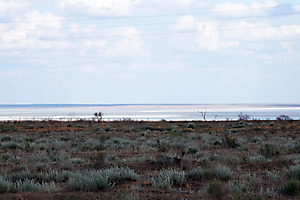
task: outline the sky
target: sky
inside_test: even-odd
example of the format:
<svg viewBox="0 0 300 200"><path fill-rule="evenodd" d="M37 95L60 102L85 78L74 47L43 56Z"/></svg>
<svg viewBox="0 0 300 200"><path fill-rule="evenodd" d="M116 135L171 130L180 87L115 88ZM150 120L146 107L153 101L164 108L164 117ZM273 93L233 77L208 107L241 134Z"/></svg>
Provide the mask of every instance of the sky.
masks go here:
<svg viewBox="0 0 300 200"><path fill-rule="evenodd" d="M0 104L29 103L95 103L104 104L108 103L119 104L208 104L263 103L300 103L300 2L280 0L225 0L111 0L0 0Z"/></svg>

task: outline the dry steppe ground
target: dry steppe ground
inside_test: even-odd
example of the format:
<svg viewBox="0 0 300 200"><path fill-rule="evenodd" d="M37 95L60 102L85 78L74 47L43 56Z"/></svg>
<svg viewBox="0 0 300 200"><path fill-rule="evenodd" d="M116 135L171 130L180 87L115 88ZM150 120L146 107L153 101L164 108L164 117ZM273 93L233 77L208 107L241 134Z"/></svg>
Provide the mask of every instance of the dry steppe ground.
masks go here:
<svg viewBox="0 0 300 200"><path fill-rule="evenodd" d="M293 199L298 199L300 194L300 120L249 121L214 121L172 122L164 121L154 122L125 120L109 122L105 121L22 121L0 122L0 199L7 199L120 199Z"/></svg>

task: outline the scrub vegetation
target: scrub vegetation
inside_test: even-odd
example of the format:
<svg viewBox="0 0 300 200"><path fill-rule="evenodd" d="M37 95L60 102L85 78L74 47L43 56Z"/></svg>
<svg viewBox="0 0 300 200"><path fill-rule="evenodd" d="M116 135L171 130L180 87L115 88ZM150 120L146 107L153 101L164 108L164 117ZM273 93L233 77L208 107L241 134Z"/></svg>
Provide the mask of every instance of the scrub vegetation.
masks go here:
<svg viewBox="0 0 300 200"><path fill-rule="evenodd" d="M0 199L7 199L120 199L281 199L300 198L300 125L300 121L282 117L272 121L249 120L242 114L239 121L191 121L169 122L164 120L155 122L124 120L107 122L99 120L85 121L22 121L0 122Z"/></svg>

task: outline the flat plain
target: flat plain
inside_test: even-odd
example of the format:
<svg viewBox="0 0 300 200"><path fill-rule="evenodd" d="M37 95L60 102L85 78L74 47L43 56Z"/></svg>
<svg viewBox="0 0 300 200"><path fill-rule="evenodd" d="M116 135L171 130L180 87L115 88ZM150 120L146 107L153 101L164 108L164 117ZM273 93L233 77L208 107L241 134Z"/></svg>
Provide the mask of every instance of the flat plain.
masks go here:
<svg viewBox="0 0 300 200"><path fill-rule="evenodd" d="M0 199L7 199L154 199L296 199L300 192L300 120L264 120L214 121L159 121L155 122L126 120L118 121L49 121L18 121L0 122Z"/></svg>

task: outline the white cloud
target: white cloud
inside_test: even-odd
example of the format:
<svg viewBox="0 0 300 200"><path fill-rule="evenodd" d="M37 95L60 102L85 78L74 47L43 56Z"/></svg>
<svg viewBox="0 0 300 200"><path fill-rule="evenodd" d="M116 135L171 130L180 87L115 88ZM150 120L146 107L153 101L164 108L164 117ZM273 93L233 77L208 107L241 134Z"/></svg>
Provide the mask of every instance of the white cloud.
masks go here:
<svg viewBox="0 0 300 200"><path fill-rule="evenodd" d="M300 31L300 25L286 25L273 27L267 22L263 22L251 23L244 21L240 21L238 22L230 22L223 25L221 29L234 29L231 31L222 31L222 36L225 38L232 39L237 40L235 39L242 40L250 41L259 40L286 40L299 37Z"/></svg>
<svg viewBox="0 0 300 200"><path fill-rule="evenodd" d="M205 2L200 2L196 0L174 0L170 1L162 0L156 0L153 2L159 6L161 6L165 9L169 10L173 10L177 11L186 10L189 8L205 8L210 7L210 4Z"/></svg>
<svg viewBox="0 0 300 200"><path fill-rule="evenodd" d="M198 20L194 17L190 15L184 15L186 16L179 17L179 18L173 26L173 29L180 31L182 31L195 30L197 27L197 22Z"/></svg>
<svg viewBox="0 0 300 200"><path fill-rule="evenodd" d="M107 43L107 41L101 40L100 41L94 40L88 40L84 42L84 46L89 47L94 47L92 46L100 48L104 47Z"/></svg>
<svg viewBox="0 0 300 200"><path fill-rule="evenodd" d="M30 5L28 2L25 2L21 0L0 0L0 18L5 18L9 15L11 17L17 15L27 9Z"/></svg>
<svg viewBox="0 0 300 200"><path fill-rule="evenodd" d="M123 36L127 38L136 39L140 39L140 35L139 37L140 32L134 27L130 26L125 27L126 26L122 27L118 27L111 29L105 29L105 33L109 36L115 37L116 36Z"/></svg>
<svg viewBox="0 0 300 200"><path fill-rule="evenodd" d="M126 39L122 39L120 40L119 40L112 45L108 46L104 54L106 56L111 56L115 57L118 56L135 56L133 57L140 56L145 56L149 54L142 48L143 46L143 42L140 40Z"/></svg>
<svg viewBox="0 0 300 200"><path fill-rule="evenodd" d="M8 69L10 70L5 70L3 73L3 77L14 78L21 77L22 75L22 73L20 69Z"/></svg>
<svg viewBox="0 0 300 200"><path fill-rule="evenodd" d="M219 24L217 23L219 22L199 22L197 26L197 30L200 32L197 38L197 41L196 41L199 46L200 49L203 50L212 51L216 51L220 49L220 32L210 31L218 29Z"/></svg>
<svg viewBox="0 0 300 200"><path fill-rule="evenodd" d="M250 5L246 5L241 3L235 3L227 2L222 4L218 4L214 7L216 8L211 9L212 12L215 12L216 15L232 17L236 17L252 15L260 15L267 14L267 11L272 8L262 9L260 8L269 7L274 7L279 4L272 0L267 0L263 3L256 2L252 2Z"/></svg>
<svg viewBox="0 0 300 200"><path fill-rule="evenodd" d="M292 49L292 42L281 42L282 47L288 50L288 53L290 53Z"/></svg>
<svg viewBox="0 0 300 200"><path fill-rule="evenodd" d="M162 0L156 0L152 1L144 0L101 0L102 1L96 0L84 0L86 1L78 0L58 0L58 6L61 11L65 13L80 14L92 15L99 16L124 16L129 15L135 13L153 13L157 12L157 7L161 7L167 10L178 11L187 10L190 8L206 8L211 6L211 4L204 2L200 2L196 0L174 0L170 1Z"/></svg>
<svg viewBox="0 0 300 200"><path fill-rule="evenodd" d="M193 30L194 24L196 25L198 33L188 34L180 33L174 36L174 42L179 48L191 51L217 51L231 47L235 47L240 46L243 41L264 43L266 41L272 41L277 40L279 42L287 40L299 38L300 32L300 25L287 25L272 27L268 21L262 21L253 23L244 21L245 20L222 22L223 23L218 22L201 20L203 21L196 22L192 25L184 25L174 24L174 28L175 26L178 31L188 31ZM259 47L252 48L252 50L257 51L262 48L261 44ZM186 17L192 21L193 17ZM195 48L195 44L199 44L196 50ZM241 47L245 49L247 47L243 46ZM247 49L251 51L251 47L250 49Z"/></svg>
<svg viewBox="0 0 300 200"><path fill-rule="evenodd" d="M149 54L143 48L144 42L141 40L139 35L140 33L138 30L133 27L117 27L119 28L110 29L106 29L105 31L107 36L117 36L121 35L125 37L124 38L118 40L112 44L107 44L107 48L105 51L104 55L109 56L146 56Z"/></svg>
<svg viewBox="0 0 300 200"><path fill-rule="evenodd" d="M300 5L293 5L292 7L296 12L300 12Z"/></svg>
<svg viewBox="0 0 300 200"><path fill-rule="evenodd" d="M180 60L172 60L174 61L164 62L151 62L147 61L138 63L123 64L119 63L114 63L106 64L105 66L106 70L110 71L114 74L115 73L121 73L125 72L136 73L144 73L142 72L151 73L156 73L159 71L165 73L163 72L168 72L169 74L174 73L179 71L183 71L185 72L188 70L192 70L190 65L187 63Z"/></svg>
<svg viewBox="0 0 300 200"><path fill-rule="evenodd" d="M84 65L79 68L79 69L84 72L91 73L99 71L98 70L98 68L96 66L92 65Z"/></svg>
<svg viewBox="0 0 300 200"><path fill-rule="evenodd" d="M106 16L112 15L113 16L122 16L127 15L131 13L131 7L137 4L139 4L139 1L135 0L100 0L102 1L96 0L84 0L86 1L78 0L59 0L58 3L58 7L64 12L68 13L85 14L91 15Z"/></svg>
<svg viewBox="0 0 300 200"><path fill-rule="evenodd" d="M220 46L226 48L228 48L232 46L239 46L240 42L238 41L221 41L221 42Z"/></svg>
<svg viewBox="0 0 300 200"><path fill-rule="evenodd" d="M40 13L37 11L33 11L28 13L24 14L25 18L25 19L20 21L24 21L25 22L16 23L18 24L14 27L10 28L10 30L6 32L3 33L2 38L3 41L8 42L15 40L22 40L32 38L37 38L42 37L40 38L55 37L60 36L59 31L60 30L42 31L36 29L55 28L61 28L61 22L58 20L62 20L62 18L58 17L53 14L49 12L44 13Z"/></svg>

